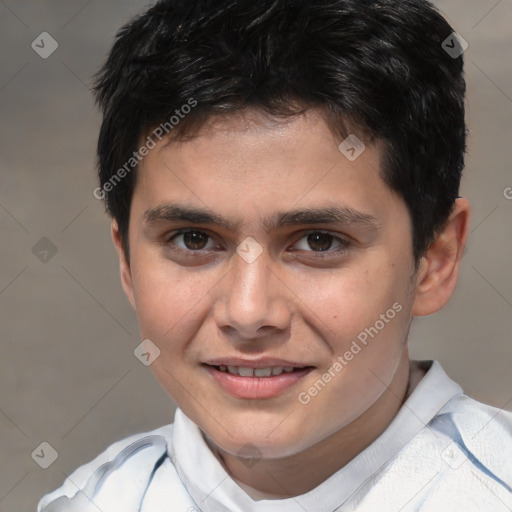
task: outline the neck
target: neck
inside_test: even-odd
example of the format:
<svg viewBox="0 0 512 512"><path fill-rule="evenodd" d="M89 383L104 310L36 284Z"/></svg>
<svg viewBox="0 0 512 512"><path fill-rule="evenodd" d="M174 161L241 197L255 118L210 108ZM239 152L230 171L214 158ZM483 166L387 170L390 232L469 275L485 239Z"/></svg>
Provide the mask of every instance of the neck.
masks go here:
<svg viewBox="0 0 512 512"><path fill-rule="evenodd" d="M284 458L274 459L260 459L255 466L249 467L239 458L230 454L215 446L213 450L232 478L272 498L287 498L303 494L315 488L349 462L379 437L391 422L404 402L412 392L425 373L413 362L409 362L407 349L405 349L402 359L390 385L373 405L354 421L320 442L299 453Z"/></svg>

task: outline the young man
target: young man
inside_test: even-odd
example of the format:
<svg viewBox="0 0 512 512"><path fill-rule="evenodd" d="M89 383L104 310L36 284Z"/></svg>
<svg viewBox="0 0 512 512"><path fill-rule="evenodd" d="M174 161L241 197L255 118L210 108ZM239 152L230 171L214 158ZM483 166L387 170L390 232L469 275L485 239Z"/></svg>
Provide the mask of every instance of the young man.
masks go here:
<svg viewBox="0 0 512 512"><path fill-rule="evenodd" d="M435 361L409 361L407 339L412 317L435 313L447 303L455 287L469 225L469 202L457 196L465 148L463 50L452 28L426 0L259 0L162 0L121 30L95 88L104 115L98 146L100 185L93 193L106 201L120 262L122 284L139 320L143 353L158 381L178 406L173 424L120 441L71 475L61 488L42 498L37 511L167 512L424 511L506 511L512 509L512 415L469 398Z"/></svg>

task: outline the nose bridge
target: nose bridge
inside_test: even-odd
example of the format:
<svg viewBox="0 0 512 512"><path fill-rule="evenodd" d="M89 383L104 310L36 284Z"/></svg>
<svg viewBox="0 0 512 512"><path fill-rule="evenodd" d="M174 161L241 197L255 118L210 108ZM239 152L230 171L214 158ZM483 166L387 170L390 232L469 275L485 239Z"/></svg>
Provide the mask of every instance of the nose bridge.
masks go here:
<svg viewBox="0 0 512 512"><path fill-rule="evenodd" d="M263 251L253 259L245 257L243 252L234 255L230 274L222 293L222 312L218 318L220 327L230 326L243 335L249 337L254 337L258 335L258 330L263 327L272 327L284 329L289 321L289 312L286 306L282 291L275 281L276 277L273 274L267 252ZM241 243L239 249L244 248Z"/></svg>
<svg viewBox="0 0 512 512"><path fill-rule="evenodd" d="M266 254L263 253L252 261L239 257L235 258L233 270L233 286L236 292L240 294L242 298L252 299L263 298L261 296L265 295L268 287L268 277L269 269Z"/></svg>

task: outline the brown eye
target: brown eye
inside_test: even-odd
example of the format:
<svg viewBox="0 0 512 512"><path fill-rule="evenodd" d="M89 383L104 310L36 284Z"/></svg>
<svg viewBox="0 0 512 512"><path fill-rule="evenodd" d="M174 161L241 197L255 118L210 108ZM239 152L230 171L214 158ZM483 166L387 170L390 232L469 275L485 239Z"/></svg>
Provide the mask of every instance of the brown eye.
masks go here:
<svg viewBox="0 0 512 512"><path fill-rule="evenodd" d="M328 250L331 246L334 238L333 236L327 233L323 233L312 233L307 236L307 240L309 247L315 251L324 251Z"/></svg>
<svg viewBox="0 0 512 512"><path fill-rule="evenodd" d="M327 232L318 231L314 231L305 234L295 245L294 247L300 251L313 254L318 253L326 253L326 255L338 255L346 250L350 246L350 242L343 238L339 237Z"/></svg>
<svg viewBox="0 0 512 512"><path fill-rule="evenodd" d="M203 249L208 239L208 236L200 232L196 232L190 231L183 234L183 240L188 249L195 250Z"/></svg>
<svg viewBox="0 0 512 512"><path fill-rule="evenodd" d="M208 242L211 237L205 233L201 231L196 230L180 231L173 236L172 236L169 241L176 245L181 249L192 251L199 251L205 249ZM182 238L182 244L175 243L178 238Z"/></svg>

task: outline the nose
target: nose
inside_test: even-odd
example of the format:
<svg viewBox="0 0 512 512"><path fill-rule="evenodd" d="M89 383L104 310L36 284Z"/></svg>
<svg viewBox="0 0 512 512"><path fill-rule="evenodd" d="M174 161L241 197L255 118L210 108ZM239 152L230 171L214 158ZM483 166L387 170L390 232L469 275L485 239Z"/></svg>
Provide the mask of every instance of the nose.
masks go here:
<svg viewBox="0 0 512 512"><path fill-rule="evenodd" d="M290 306L286 298L291 293L272 268L272 263L264 250L255 260L249 263L237 254L233 255L233 261L231 270L223 281L222 287L214 309L214 314L218 327L231 335L244 340L256 339L269 334L286 330L290 323L291 315Z"/></svg>

